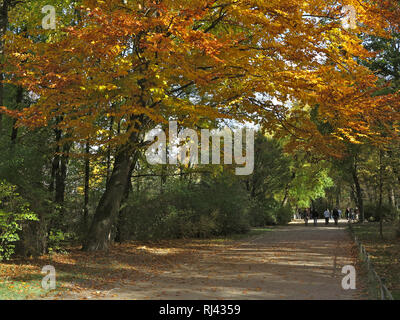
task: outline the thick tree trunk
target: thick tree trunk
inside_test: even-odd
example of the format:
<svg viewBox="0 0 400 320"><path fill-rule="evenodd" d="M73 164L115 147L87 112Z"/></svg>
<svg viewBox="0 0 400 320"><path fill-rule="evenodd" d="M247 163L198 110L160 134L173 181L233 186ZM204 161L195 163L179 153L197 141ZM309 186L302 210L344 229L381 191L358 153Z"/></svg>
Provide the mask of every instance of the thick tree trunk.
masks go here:
<svg viewBox="0 0 400 320"><path fill-rule="evenodd" d="M86 239L82 249L85 251L107 250L111 241L111 234L112 226L118 214L124 195L124 193L131 166L130 153L127 148L122 148L124 149L118 152L115 158L114 167L106 187L106 190L101 199L97 208Z"/></svg>
<svg viewBox="0 0 400 320"><path fill-rule="evenodd" d="M133 115L130 120L136 123L134 128L129 127L127 130L132 132L127 143L120 146L116 152L113 169L107 182L105 191L101 198L97 207L88 233L82 247L82 251L97 251L108 250L112 240L111 237L112 228L115 223L123 201L125 189L130 175L133 158L137 158L133 156L139 152L140 140L140 132L144 132L151 122L143 116L136 118ZM117 131L120 132L121 128L119 121ZM147 105L142 101L143 106Z"/></svg>
<svg viewBox="0 0 400 320"><path fill-rule="evenodd" d="M129 195L132 191L133 189L131 180L132 174L136 166L136 165L138 158L139 153L137 152L131 164L124 191L124 195L122 200L120 209L118 214L117 229L116 233L115 242L121 243L126 239L124 239L122 227L123 223L124 216L126 215L127 211L127 201L129 197Z"/></svg>

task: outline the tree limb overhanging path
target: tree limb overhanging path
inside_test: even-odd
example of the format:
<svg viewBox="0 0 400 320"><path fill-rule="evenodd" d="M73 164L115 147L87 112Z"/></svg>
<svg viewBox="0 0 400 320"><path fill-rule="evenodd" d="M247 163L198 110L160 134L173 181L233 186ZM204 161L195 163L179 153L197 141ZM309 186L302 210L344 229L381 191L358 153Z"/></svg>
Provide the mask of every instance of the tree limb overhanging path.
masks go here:
<svg viewBox="0 0 400 320"><path fill-rule="evenodd" d="M362 280L357 275L357 290L343 290L341 284L342 280L345 275L341 273L343 265L357 265L355 246L346 230L345 222L336 227L332 223L326 227L321 221L317 227L300 224L274 228L252 239L238 241L222 242L212 246L202 245L197 246L191 242L186 242L186 249L194 249L191 254L179 256L172 264L166 264L158 274L132 275L135 281L130 284L122 283L98 290L94 293L88 290L60 295L56 299L178 299L294 299L367 299ZM151 250L154 254L167 255L165 248L152 248L144 246L142 250Z"/></svg>

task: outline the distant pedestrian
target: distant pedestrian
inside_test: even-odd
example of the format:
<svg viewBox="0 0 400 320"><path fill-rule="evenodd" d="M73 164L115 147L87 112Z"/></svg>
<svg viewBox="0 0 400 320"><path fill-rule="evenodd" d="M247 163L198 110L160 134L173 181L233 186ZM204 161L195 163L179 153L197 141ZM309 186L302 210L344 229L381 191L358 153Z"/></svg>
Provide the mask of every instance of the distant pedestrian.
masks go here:
<svg viewBox="0 0 400 320"><path fill-rule="evenodd" d="M328 225L329 223L330 216L331 214L328 208L327 208L325 212L324 211L325 225Z"/></svg>
<svg viewBox="0 0 400 320"><path fill-rule="evenodd" d="M318 220L318 213L316 209L314 208L312 211L312 217L314 221L314 226L317 226Z"/></svg>
<svg viewBox="0 0 400 320"><path fill-rule="evenodd" d="M360 214L360 209L359 211L358 207L356 207L354 215L354 220L359 220Z"/></svg>
<svg viewBox="0 0 400 320"><path fill-rule="evenodd" d="M351 208L347 207L345 212L345 216L348 221L350 218L350 209Z"/></svg>
<svg viewBox="0 0 400 320"><path fill-rule="evenodd" d="M349 219L351 222L354 221L354 215L355 217L354 210L353 208L350 208L350 219Z"/></svg>
<svg viewBox="0 0 400 320"><path fill-rule="evenodd" d="M338 226L339 212L337 208L336 208L334 208L333 211L332 215L336 226L337 224Z"/></svg>
<svg viewBox="0 0 400 320"><path fill-rule="evenodd" d="M308 210L309 209L304 209L303 216L304 222L305 220L305 225L308 226L309 215Z"/></svg>

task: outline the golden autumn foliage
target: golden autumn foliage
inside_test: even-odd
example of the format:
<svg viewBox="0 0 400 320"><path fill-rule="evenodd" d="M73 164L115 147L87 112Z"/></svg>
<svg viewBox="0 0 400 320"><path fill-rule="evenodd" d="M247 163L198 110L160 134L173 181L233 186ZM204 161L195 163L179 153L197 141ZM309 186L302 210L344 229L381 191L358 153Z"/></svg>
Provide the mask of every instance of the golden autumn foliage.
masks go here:
<svg viewBox="0 0 400 320"><path fill-rule="evenodd" d="M361 32L385 36L385 27L396 18L394 3L388 0L379 4L369 1L344 0L340 1L254 0L238 1L192 0L124 1L111 0L103 1L87 0L80 8L80 19L77 25L61 28L54 31L35 29L19 35L10 32L7 37L7 70L10 82L21 85L39 97L34 105L19 112L3 109L6 113L19 118L20 125L35 126L54 125L53 119L58 118L57 126L68 133L74 140L82 142L90 139L92 145L124 144L133 132L176 118L185 126L204 125L205 121L225 118L252 121L279 135L293 134L289 148L295 148L299 142L308 148L318 147L321 152L338 155L337 146L341 140L356 141L365 137L377 139L373 129L377 122L392 125L398 118L398 100L396 96L384 97L371 97L378 78L357 62L371 55L363 46L358 36ZM357 29L346 29L342 27L343 7L352 5L357 13ZM329 135L322 134L310 117L310 110L318 106L318 121L330 124L333 128ZM119 130L110 129L107 125L111 119L120 124ZM37 41L37 36L50 34L47 42Z"/></svg>

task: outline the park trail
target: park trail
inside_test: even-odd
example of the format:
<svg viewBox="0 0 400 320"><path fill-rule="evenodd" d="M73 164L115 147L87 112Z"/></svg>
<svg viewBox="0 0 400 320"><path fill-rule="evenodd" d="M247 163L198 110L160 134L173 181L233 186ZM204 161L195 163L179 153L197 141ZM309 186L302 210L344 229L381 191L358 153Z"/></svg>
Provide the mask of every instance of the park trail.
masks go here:
<svg viewBox="0 0 400 320"><path fill-rule="evenodd" d="M132 285L122 283L98 291L94 294L89 291L71 292L55 297L47 297L47 299L101 299L142 300L146 299L159 300L167 299L172 300L203 299L220 300L236 299L253 300L278 299L335 300L366 299L365 288L358 271L356 286L357 290L343 290L342 285L342 267L346 265L357 265L356 250L343 220L337 227L332 224L325 226L320 220L318 226L299 224L272 228L263 234L250 239L224 243L211 247L203 246L196 249L190 257L176 262L174 266L165 266L160 273L136 280Z"/></svg>

